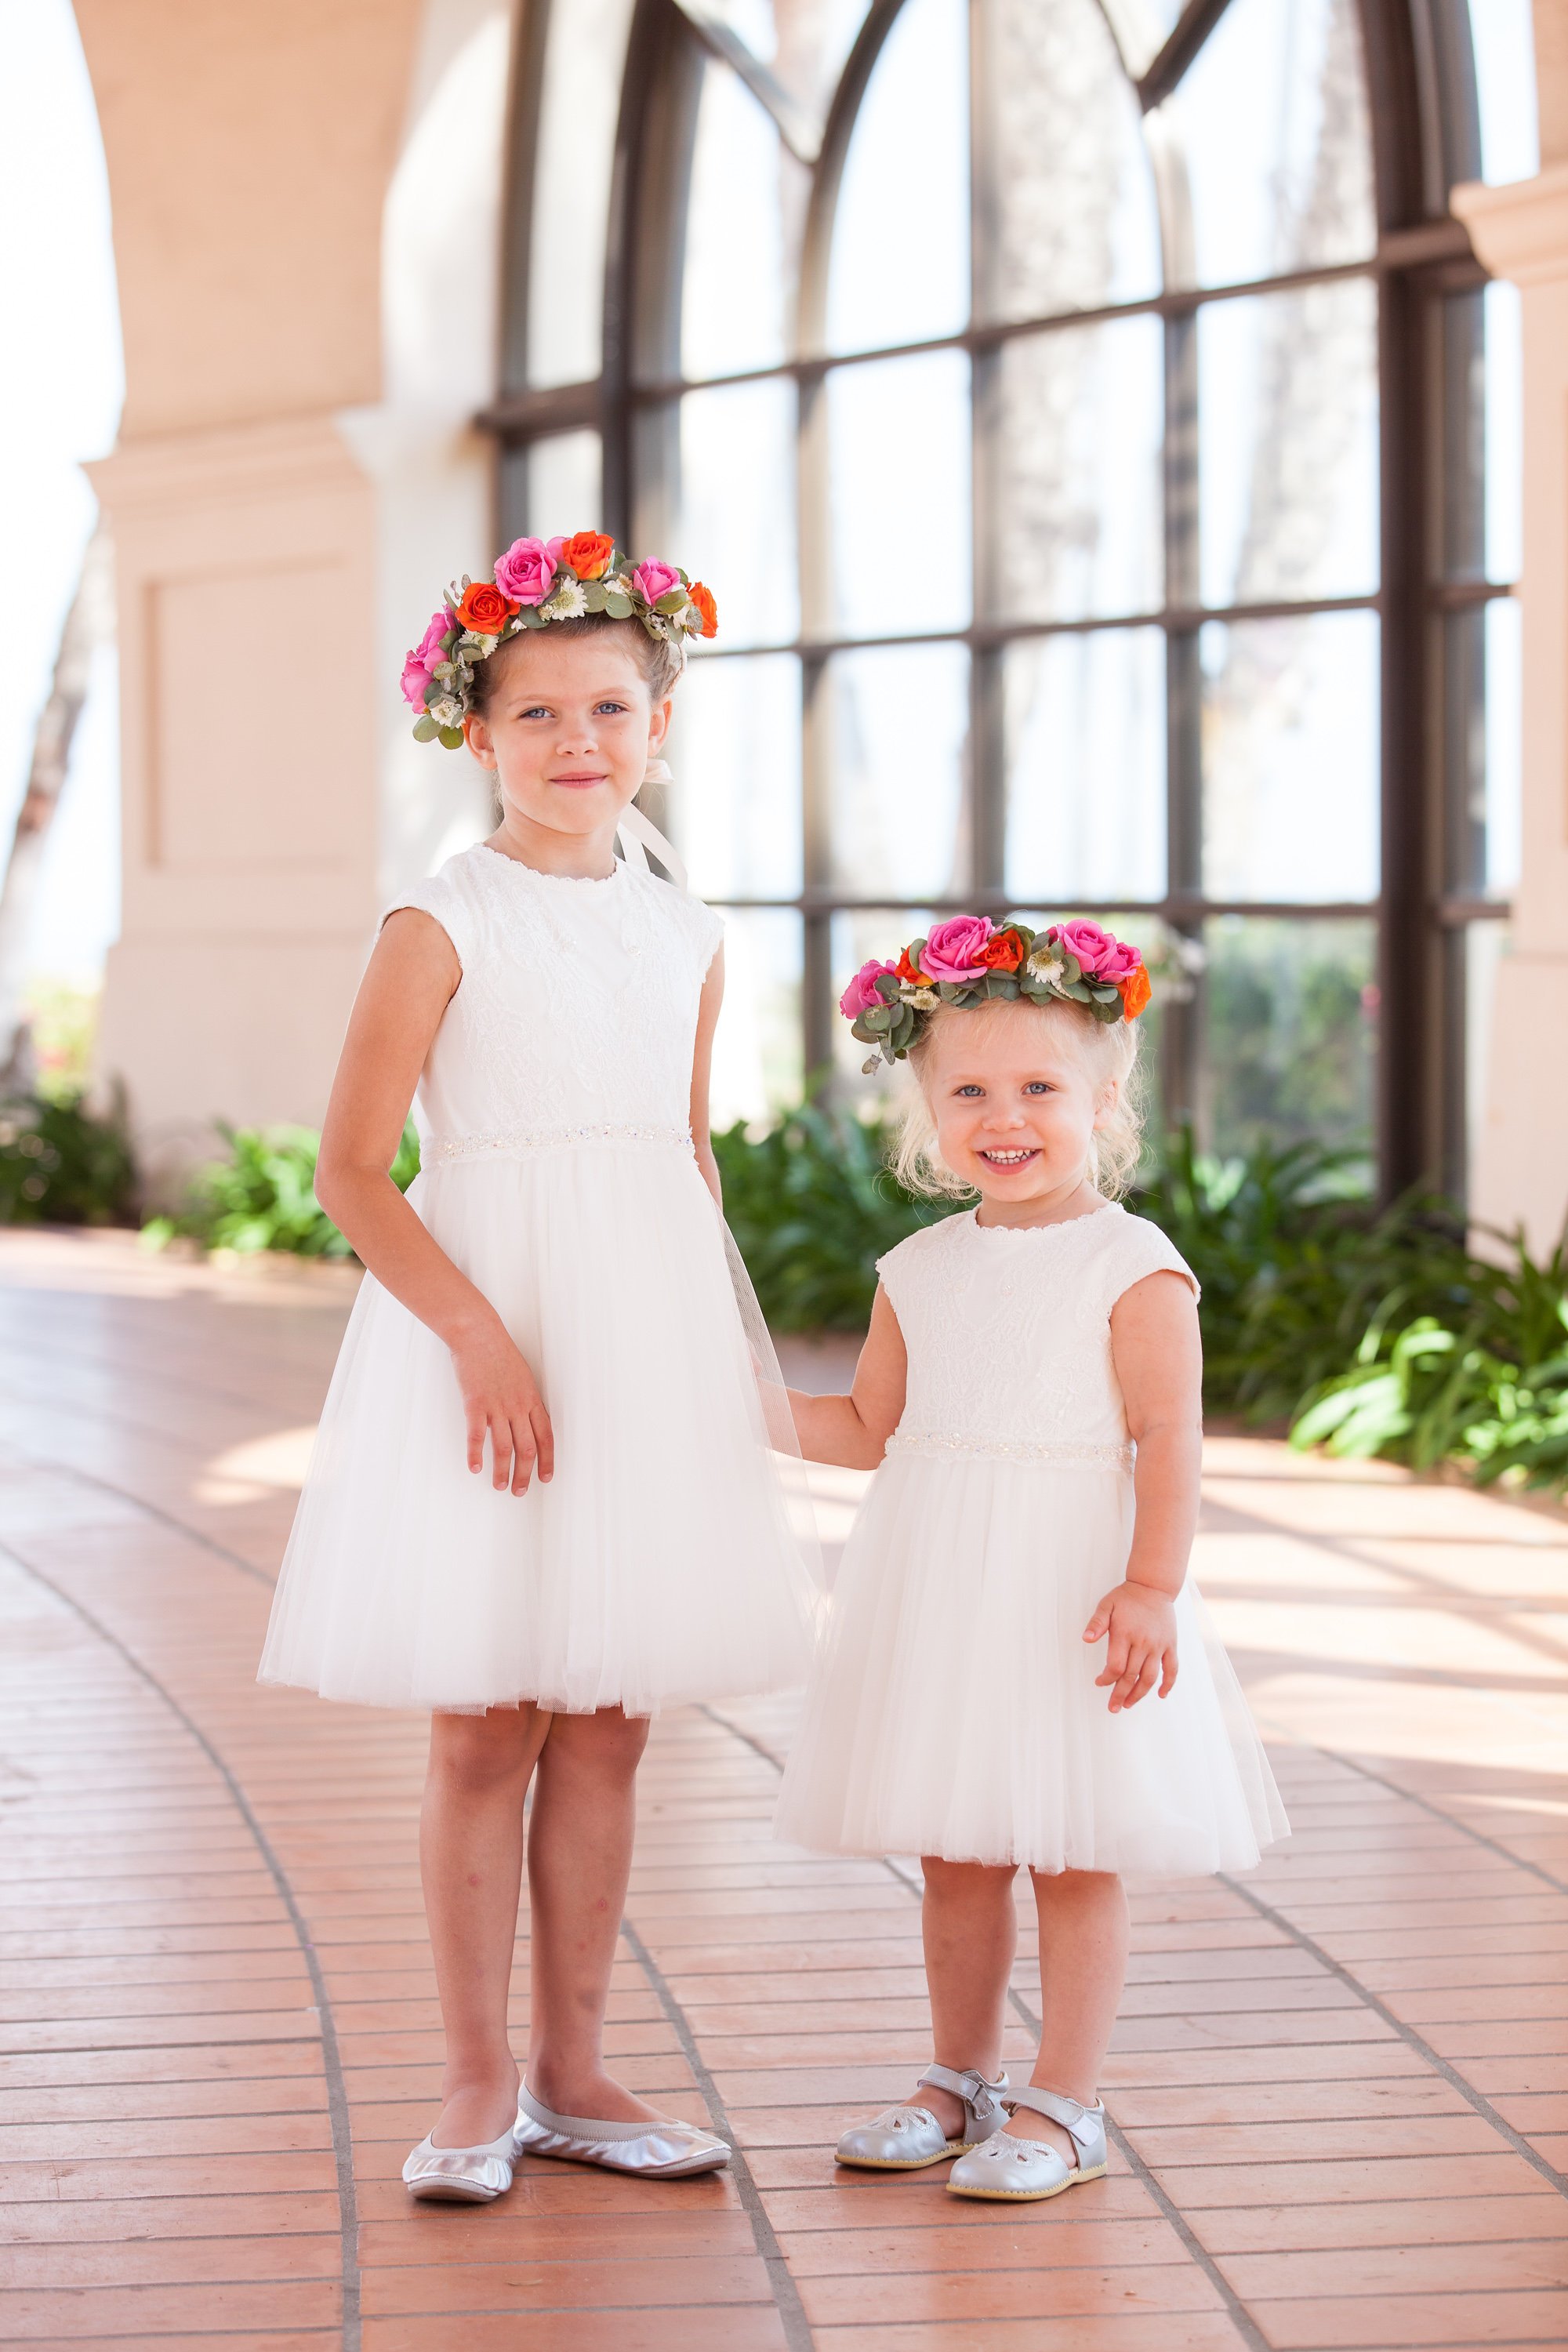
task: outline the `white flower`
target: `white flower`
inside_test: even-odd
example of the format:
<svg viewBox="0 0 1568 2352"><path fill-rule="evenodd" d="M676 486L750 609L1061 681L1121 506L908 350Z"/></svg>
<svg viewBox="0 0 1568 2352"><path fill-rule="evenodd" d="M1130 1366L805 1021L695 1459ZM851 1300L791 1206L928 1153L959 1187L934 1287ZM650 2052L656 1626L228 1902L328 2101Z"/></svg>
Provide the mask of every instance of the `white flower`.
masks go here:
<svg viewBox="0 0 1568 2352"><path fill-rule="evenodd" d="M495 651L500 641L498 636L482 635L468 631L463 645L463 651L470 661L487 658Z"/></svg>
<svg viewBox="0 0 1568 2352"><path fill-rule="evenodd" d="M1049 986L1057 986L1061 982L1065 970L1064 961L1054 947L1044 950L1037 950L1028 957L1026 970L1032 978Z"/></svg>
<svg viewBox="0 0 1568 2352"><path fill-rule="evenodd" d="M915 1009L921 1011L929 1011L938 1008L941 999L934 989L903 982L900 986L900 992L902 1002Z"/></svg>
<svg viewBox="0 0 1568 2352"><path fill-rule="evenodd" d="M585 592L582 583L574 578L566 577L543 604L541 608L548 620L563 620L582 616L587 610Z"/></svg>
<svg viewBox="0 0 1568 2352"><path fill-rule="evenodd" d="M460 725L464 715L462 703L451 696L447 695L439 698L428 706L429 715L439 727L450 729Z"/></svg>

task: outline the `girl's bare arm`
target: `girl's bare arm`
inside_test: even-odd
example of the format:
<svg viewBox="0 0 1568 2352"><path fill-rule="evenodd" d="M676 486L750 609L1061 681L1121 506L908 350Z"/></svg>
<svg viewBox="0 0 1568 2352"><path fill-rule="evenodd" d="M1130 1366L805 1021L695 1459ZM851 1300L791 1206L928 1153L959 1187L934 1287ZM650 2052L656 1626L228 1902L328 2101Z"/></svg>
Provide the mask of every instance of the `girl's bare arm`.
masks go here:
<svg viewBox="0 0 1568 2352"><path fill-rule="evenodd" d="M416 908L394 913L383 928L354 1005L329 1105L317 1166L316 1196L378 1281L449 1347L466 1406L468 1466L479 1470L487 1431L491 1440L493 1485L523 1493L536 1466L542 1481L552 1474L552 1433L537 1381L492 1306L444 1253L389 1177L416 1083L441 1018L463 975L456 952L442 926Z"/></svg>
<svg viewBox="0 0 1568 2352"><path fill-rule="evenodd" d="M722 1003L724 984L723 950L721 944L715 953L704 982L700 1003L694 1051L690 1108L690 1127L697 1164L718 1205L722 1209L721 1181L710 1139L710 1096L713 1040Z"/></svg>
<svg viewBox="0 0 1568 2352"><path fill-rule="evenodd" d="M1110 1711L1134 1704L1158 1685L1160 1696L1167 1696L1177 1675L1174 1601L1184 1580L1197 1521L1202 1444L1202 1354L1195 1300L1184 1276L1163 1270L1133 1285L1115 1304L1110 1318L1112 1357L1136 1448L1134 1530L1123 1581L1103 1598L1085 1631L1086 1642L1110 1636L1105 1668L1096 1680L1110 1689Z"/></svg>
<svg viewBox="0 0 1568 2352"><path fill-rule="evenodd" d="M848 1395L815 1395L790 1390L789 1399L803 1454L808 1459L834 1463L846 1467L873 1469L881 1463L888 1440L903 1412L907 1379L907 1352L897 1318L883 1288L878 1286L868 1332L858 1361L852 1390Z"/></svg>

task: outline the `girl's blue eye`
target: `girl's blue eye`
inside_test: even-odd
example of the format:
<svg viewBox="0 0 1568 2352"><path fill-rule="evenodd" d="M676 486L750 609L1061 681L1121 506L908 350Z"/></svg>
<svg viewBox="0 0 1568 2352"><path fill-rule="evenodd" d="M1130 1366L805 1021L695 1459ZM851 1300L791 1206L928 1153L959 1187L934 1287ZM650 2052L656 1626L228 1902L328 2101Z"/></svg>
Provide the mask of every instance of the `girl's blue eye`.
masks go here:
<svg viewBox="0 0 1568 2352"><path fill-rule="evenodd" d="M1047 1081L1033 1081L1026 1084L1024 1091L1027 1094L1047 1094L1054 1090Z"/></svg>
<svg viewBox="0 0 1568 2352"><path fill-rule="evenodd" d="M983 1092L983 1088L977 1084L973 1082L967 1082L961 1085L955 1089L955 1093L960 1096L978 1096Z"/></svg>
<svg viewBox="0 0 1568 2352"><path fill-rule="evenodd" d="M616 713L624 713L628 707L614 699L606 699L596 706L597 710Z"/></svg>

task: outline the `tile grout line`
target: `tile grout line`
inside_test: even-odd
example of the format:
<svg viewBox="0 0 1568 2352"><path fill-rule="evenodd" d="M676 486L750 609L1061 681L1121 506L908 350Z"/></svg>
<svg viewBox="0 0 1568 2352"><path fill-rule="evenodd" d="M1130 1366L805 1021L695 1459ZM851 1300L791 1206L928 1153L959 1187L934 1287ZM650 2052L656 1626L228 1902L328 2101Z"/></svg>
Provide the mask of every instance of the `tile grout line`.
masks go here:
<svg viewBox="0 0 1568 2352"><path fill-rule="evenodd" d="M45 1474L61 1476L110 1496L256 1580L273 1590L276 1580L258 1566L217 1542L187 1521L118 1485L51 1456L38 1454L7 1438L5 1444L29 1468Z"/></svg>
<svg viewBox="0 0 1568 2352"><path fill-rule="evenodd" d="M1184 2215L1122 2132L1108 2116L1109 2131L1132 2170L1175 2232L1192 2260L1217 2291L1232 2320L1251 2352L1270 2352L1268 2340L1211 2255L1201 2243ZM762 1742L704 1704L697 1710L732 1733L782 1774L784 1761ZM918 1898L921 1891L920 1881L890 1857L880 1857L881 1866L903 1887ZM1043 2028L1009 1982L1006 2000L1037 2039Z"/></svg>
<svg viewBox="0 0 1568 2352"><path fill-rule="evenodd" d="M1260 1916L1267 1917L1379 2017L1538 2173L1562 2196L1568 2197L1568 2177L1507 2121L1495 2105L1423 2036L1304 1930L1238 1879L1221 1872L1215 1877Z"/></svg>
<svg viewBox="0 0 1568 2352"><path fill-rule="evenodd" d="M341 2335L342 2352L359 2352L361 2338L360 2281L357 2256L357 2207L349 2107L331 2004L322 1966L289 1878L239 1782L211 1740L152 1670L82 1602L6 1542L0 1552L67 1606L148 1685L199 1747L225 1784L263 1859L295 1933L316 1997L317 2017L329 2103L340 2214L340 2259L342 2307Z"/></svg>
<svg viewBox="0 0 1568 2352"><path fill-rule="evenodd" d="M1397 1799L1411 1803L1439 1822L1538 1879L1554 1893L1568 1895L1568 1883L1528 1858L1514 1853L1501 1843L1417 1793L1405 1789L1348 1755L1307 1743L1306 1750L1346 1768L1372 1784L1384 1789Z"/></svg>
<svg viewBox="0 0 1568 2352"><path fill-rule="evenodd" d="M701 2053L690 2022L659 1967L629 1917L623 1917L621 1931L659 2001L697 2082L716 2128L731 2142L735 2182L791 2352L812 2352L815 2340L795 2279L791 2273L742 2150L735 2142L721 2094Z"/></svg>

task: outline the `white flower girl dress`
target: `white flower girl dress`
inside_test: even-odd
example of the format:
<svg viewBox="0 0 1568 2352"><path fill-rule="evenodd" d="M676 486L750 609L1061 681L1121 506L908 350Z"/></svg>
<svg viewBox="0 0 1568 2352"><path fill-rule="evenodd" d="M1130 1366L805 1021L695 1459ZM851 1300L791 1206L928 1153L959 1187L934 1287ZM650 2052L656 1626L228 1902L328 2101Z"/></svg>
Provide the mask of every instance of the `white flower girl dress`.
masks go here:
<svg viewBox="0 0 1568 2352"><path fill-rule="evenodd" d="M1194 1874L1248 1867L1288 1828L1270 1770L1237 1680L1190 1579L1176 1602L1180 1672L1173 1691L1112 1716L1097 1681L1107 1650L1082 1638L1096 1603L1124 1577L1133 1520L1132 1451L1110 1350L1110 1309L1133 1283L1160 1269L1192 1275L1160 1229L1110 1204L1078 1219L1036 1228L980 1227L971 1213L907 1238L878 1267L908 1349L907 1404L846 1549L833 1599L830 1634L782 1789L776 1833L816 1850L918 1855L1039 1868Z"/></svg>
<svg viewBox="0 0 1568 2352"><path fill-rule="evenodd" d="M443 1341L366 1275L348 1328L279 1585L259 1678L376 1705L468 1712L529 1700L573 1713L616 1705L643 1716L683 1700L782 1688L805 1678L813 1593L773 1459L717 1209L695 1163L689 1129L692 1053L700 990L723 928L702 902L624 862L605 880L556 878L477 845L395 903L431 913L450 936L463 971L430 1050L417 1094L424 1154L410 1201L440 1245L497 1309L537 1377L555 1430L555 1476L518 1498L467 1469L463 1401Z"/></svg>

